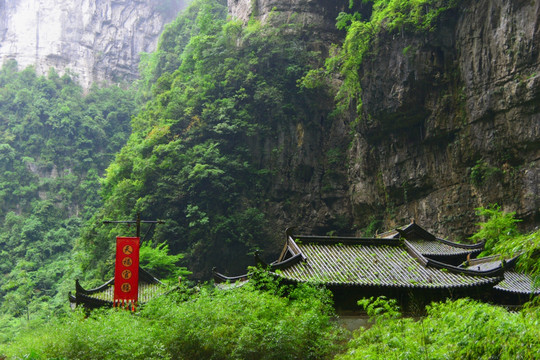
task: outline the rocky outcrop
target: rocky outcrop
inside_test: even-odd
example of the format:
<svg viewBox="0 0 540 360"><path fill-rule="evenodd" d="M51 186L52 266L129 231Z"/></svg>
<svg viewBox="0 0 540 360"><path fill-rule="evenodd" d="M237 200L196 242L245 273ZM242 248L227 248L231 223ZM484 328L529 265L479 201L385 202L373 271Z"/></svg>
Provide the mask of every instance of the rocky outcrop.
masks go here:
<svg viewBox="0 0 540 360"><path fill-rule="evenodd" d="M8 59L16 59L21 69L32 64L38 73L46 74L51 66L63 73L66 68L78 75L79 82L86 87L95 82L113 82L132 81L137 77L140 52L152 52L156 47L158 38L165 24L174 18L185 2L181 0L162 0L140 1L114 0L55 0L51 1L35 0L0 0L0 62L4 62Z"/></svg>
<svg viewBox="0 0 540 360"><path fill-rule="evenodd" d="M534 227L540 220L540 29L540 1L463 1L458 9L442 14L435 32L426 33L412 32L382 33L360 71L363 106L360 122L355 124L356 112L330 120L322 110L309 115L304 119L294 119L289 128L283 129L278 146L282 171L273 191L283 196L269 208L282 225L298 224L307 230L324 231L367 227L386 229L415 219L433 232L456 239L465 239L476 229L475 207L498 203L505 211L516 211L526 227ZM326 42L344 37L334 28L335 18L341 9L337 2L302 0L228 0L231 14L246 21L249 17L290 19L294 17L314 28L313 38ZM348 124L354 124L352 133Z"/></svg>
<svg viewBox="0 0 540 360"><path fill-rule="evenodd" d="M353 142L349 175L352 202L356 217L383 207L387 210L384 218L387 228L414 218L437 233L461 239L474 231L476 219L474 212L475 207L496 203L508 211L514 211L531 226L538 222L540 203L539 191L540 163L540 2L508 1L503 3L486 1L469 1L458 10L443 16L436 32L432 34L381 35L376 56L364 63L362 80L364 107L363 120Z"/></svg>
<svg viewBox="0 0 540 360"><path fill-rule="evenodd" d="M326 34L335 32L335 20L340 11L347 9L347 3L343 2L327 0L286 0L227 0L229 12L233 17L246 22L252 17L258 18L264 22L269 21L272 17L276 17L281 22L293 21L310 27L312 29L320 29L320 33L323 38Z"/></svg>
<svg viewBox="0 0 540 360"><path fill-rule="evenodd" d="M348 1L318 0L226 0L231 16L246 22L251 18L255 18L265 22L272 21L277 24L290 23L302 24L307 30L314 49L324 51L333 43L339 42L343 33L338 31L335 26L336 18L340 12L348 10Z"/></svg>
<svg viewBox="0 0 540 360"><path fill-rule="evenodd" d="M540 0L495 2L486 0L464 1L457 10L443 14L435 31L428 33L408 32L380 34L377 44L360 69L363 107L361 120L356 125L354 113L339 117L328 116L333 106L330 98L321 96L318 108L281 126L275 139L268 140L259 152L269 154L265 161L277 169L271 190L273 198L266 209L282 228L295 223L308 230L323 232L335 229L363 228L370 224L386 229L414 218L431 231L454 238L464 238L475 230L475 207L496 203L525 220L524 225L533 226L540 221L540 29ZM153 51L165 22L174 17L181 4L177 1L67 0L44 1L40 0L0 0L0 59L15 58L21 66L34 65L39 73L46 73L51 66L78 73L80 82L86 86L95 81L129 81L137 76L138 53ZM246 22L253 17L266 21L302 23L313 50L321 50L323 58L330 44L339 42L345 34L335 29L335 20L340 11L346 10L348 3L328 0L227 0L231 15ZM368 16L370 7L358 8Z"/></svg>

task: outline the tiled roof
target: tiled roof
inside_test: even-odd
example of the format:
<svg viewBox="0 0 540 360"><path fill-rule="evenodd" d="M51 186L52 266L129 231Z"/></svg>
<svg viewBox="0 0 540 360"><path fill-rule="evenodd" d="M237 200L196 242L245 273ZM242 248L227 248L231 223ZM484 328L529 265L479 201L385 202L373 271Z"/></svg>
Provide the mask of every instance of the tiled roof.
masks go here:
<svg viewBox="0 0 540 360"><path fill-rule="evenodd" d="M70 300L75 306L79 304L90 304L94 306L112 306L114 298L114 277L102 285L94 289L85 289L80 285L78 279L76 282L76 290L75 295L69 295ZM166 289L163 283L162 283L146 271L139 266L138 303L144 303L155 297L159 296L165 293Z"/></svg>
<svg viewBox="0 0 540 360"><path fill-rule="evenodd" d="M540 286L535 287L532 277L523 273L517 272L513 270L519 256L508 259L503 259L499 254L487 257L474 259L468 261L467 270L480 272L491 271L497 269L501 269L503 272L504 279L495 286L494 289L505 292L520 294L540 294Z"/></svg>
<svg viewBox="0 0 540 360"><path fill-rule="evenodd" d="M503 267L502 261L504 261L504 265L513 266L517 258L509 259L504 259L498 255L489 256L480 258L471 259L464 263L466 269L477 271L488 271Z"/></svg>
<svg viewBox="0 0 540 360"><path fill-rule="evenodd" d="M500 291L516 293L523 294L540 294L540 286L533 287L534 282L531 277L525 274L512 271L504 271L504 279L493 288Z"/></svg>
<svg viewBox="0 0 540 360"><path fill-rule="evenodd" d="M139 283L138 290L138 299L139 303L143 303L147 302L153 298L157 296L162 295L165 291L165 287L161 284L157 284ZM108 287L99 292L84 295L97 299L102 300L113 303L114 293L114 284L110 284L112 285Z"/></svg>
<svg viewBox="0 0 540 360"><path fill-rule="evenodd" d="M414 222L414 221L409 224L393 229L377 235L378 238L399 238L405 235L414 235L414 237L419 237L426 240L434 240L435 236Z"/></svg>
<svg viewBox="0 0 540 360"><path fill-rule="evenodd" d="M417 224L413 222L409 224L377 235L378 238L406 238L423 256L444 256L465 255L470 254L474 255L479 253L482 251L484 243L472 244L462 244L439 238L429 232Z"/></svg>
<svg viewBox="0 0 540 360"><path fill-rule="evenodd" d="M296 247L305 256L305 261L298 261L289 266L275 271L281 277L298 282L320 282L329 285L373 286L411 288L444 288L467 287L496 283L501 278L493 277L482 277L453 273L435 268L425 267L414 257L408 253L402 242L396 240L383 242L374 238L372 241L362 240L341 242L328 240L322 241L300 239L298 243L289 238L289 243Z"/></svg>
<svg viewBox="0 0 540 360"><path fill-rule="evenodd" d="M418 239L419 240L408 240L417 250L425 256L436 255L454 255L474 253L478 253L482 250L473 248L474 249L460 247L443 242L438 239L431 241L422 240Z"/></svg>

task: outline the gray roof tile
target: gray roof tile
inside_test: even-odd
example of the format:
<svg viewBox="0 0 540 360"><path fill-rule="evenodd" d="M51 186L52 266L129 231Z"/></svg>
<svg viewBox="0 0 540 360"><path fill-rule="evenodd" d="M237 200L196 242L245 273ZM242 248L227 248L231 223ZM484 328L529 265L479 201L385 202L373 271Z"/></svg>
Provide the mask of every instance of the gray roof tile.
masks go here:
<svg viewBox="0 0 540 360"><path fill-rule="evenodd" d="M504 279L493 288L500 291L516 293L525 294L540 294L540 286L533 286L534 284L533 279L529 275L512 271L504 271Z"/></svg>
<svg viewBox="0 0 540 360"><path fill-rule="evenodd" d="M448 288L476 286L486 284L495 283L500 279L495 277L480 277L453 273L438 269L422 266L414 257L410 255L402 244L390 245L377 245L359 241L355 243L350 242L346 244L309 242L309 243L295 243L306 259L283 269L274 271L280 276L298 282L319 282L331 285L349 285L415 288Z"/></svg>

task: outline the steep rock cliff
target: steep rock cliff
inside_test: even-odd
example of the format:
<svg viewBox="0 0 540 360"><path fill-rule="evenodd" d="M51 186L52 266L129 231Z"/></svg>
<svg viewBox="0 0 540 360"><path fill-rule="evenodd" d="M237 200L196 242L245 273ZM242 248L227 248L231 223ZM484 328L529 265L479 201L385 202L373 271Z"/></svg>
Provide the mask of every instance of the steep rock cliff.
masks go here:
<svg viewBox="0 0 540 360"><path fill-rule="evenodd" d="M348 10L348 1L319 0L226 0L231 16L246 22L251 18L256 18L264 22L272 21L277 24L282 23L294 22L303 25L309 33L309 37L312 42L315 49L321 48L325 49L333 43L339 42L340 38L343 34L336 29L335 20L339 13Z"/></svg>
<svg viewBox="0 0 540 360"><path fill-rule="evenodd" d="M31 65L35 66L37 72L43 74L52 66L61 72L68 68L74 73L78 74L81 85L87 87L93 82L117 82L134 80L137 76L137 70L140 52L150 52L155 49L158 38L167 22L172 20L183 6L184 1L176 0L127 1L123 0L79 0L75 1L61 0L48 1L36 0L0 0L0 62L10 59L17 60L21 68Z"/></svg>
<svg viewBox="0 0 540 360"><path fill-rule="evenodd" d="M363 118L351 152L352 166L349 171L352 202L357 216L383 205L387 210L384 220L389 227L413 217L442 235L464 237L475 229L474 207L498 203L507 211L515 211L531 225L537 223L540 204L539 191L540 161L540 79L539 34L540 2L511 1L502 3L486 1L469 1L457 10L442 17L437 32L430 34L381 35L376 55L364 63L362 83L364 106Z"/></svg>
<svg viewBox="0 0 540 360"><path fill-rule="evenodd" d="M356 113L332 118L323 112L308 114L302 119L291 119L290 127L283 130L278 140L281 171L274 186L275 200L270 210L283 225L294 223L308 230L323 231L366 227L370 224L382 229L416 220L441 235L464 239L474 231L477 220L474 208L495 203L525 219L524 225L531 227L539 222L540 132L540 32L539 27L540 1L522 1L494 2L482 0L463 2L458 9L443 14L434 32L381 33L359 71L361 81L363 105L361 120L355 125ZM339 5L322 0L270 1L229 0L230 13L245 20L251 15L268 20L276 10L280 19L289 19L295 16L316 29L311 35L316 42L340 41L341 34L332 28Z"/></svg>

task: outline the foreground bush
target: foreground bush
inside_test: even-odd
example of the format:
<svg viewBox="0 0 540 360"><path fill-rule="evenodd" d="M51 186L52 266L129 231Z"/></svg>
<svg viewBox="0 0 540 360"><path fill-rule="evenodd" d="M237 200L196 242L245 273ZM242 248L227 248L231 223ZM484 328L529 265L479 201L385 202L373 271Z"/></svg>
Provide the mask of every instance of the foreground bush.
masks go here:
<svg viewBox="0 0 540 360"><path fill-rule="evenodd" d="M536 359L540 357L540 316L538 308L527 309L520 312L510 312L502 308L465 299L432 304L428 309L427 317L419 321L408 318L376 317L374 326L367 330L361 330L349 344L349 349L346 354L336 357L341 360L360 359Z"/></svg>
<svg viewBox="0 0 540 360"><path fill-rule="evenodd" d="M327 295L315 289L309 288L296 290L302 295L294 300L284 297L279 297L268 292L254 291L250 289L238 289L234 291L201 294L195 301L183 303L169 311L158 304L153 304L153 309L148 309L152 316L159 319L159 331L163 331L162 338L170 354L178 354L180 358L193 359L311 359L328 358L335 350L335 344L340 331L332 324L327 307L318 299Z"/></svg>
<svg viewBox="0 0 540 360"><path fill-rule="evenodd" d="M158 299L134 315L124 311L96 311L87 319L80 313L70 314L66 319L60 320L18 338L0 352L11 358L47 359L52 358L81 359L279 359L330 359L339 349L336 344L341 344L343 331L332 322L328 293L314 287L301 287L293 290L286 296L279 296L269 291L256 290L251 283L241 288L228 291L216 291L204 288L194 295L176 294Z"/></svg>

